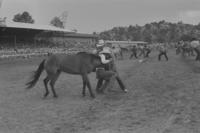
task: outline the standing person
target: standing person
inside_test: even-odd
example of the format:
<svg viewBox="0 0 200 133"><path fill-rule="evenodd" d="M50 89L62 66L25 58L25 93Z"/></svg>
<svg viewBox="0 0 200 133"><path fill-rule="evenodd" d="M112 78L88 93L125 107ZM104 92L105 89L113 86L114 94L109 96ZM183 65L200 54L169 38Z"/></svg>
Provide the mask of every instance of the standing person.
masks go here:
<svg viewBox="0 0 200 133"><path fill-rule="evenodd" d="M140 52L139 56L142 56L142 54L144 58L145 56L145 50L143 45L140 45L139 48Z"/></svg>
<svg viewBox="0 0 200 133"><path fill-rule="evenodd" d="M131 48L132 55L131 53L130 59L134 56L137 60L138 56L137 58L137 49L136 45L132 45L134 46Z"/></svg>
<svg viewBox="0 0 200 133"><path fill-rule="evenodd" d="M160 61L161 60L161 56L164 55L166 60L168 61L167 50L166 46L163 44L162 43L159 47L159 51L158 60Z"/></svg>
<svg viewBox="0 0 200 133"><path fill-rule="evenodd" d="M199 60L200 62L200 45L199 41L195 38L193 38L191 42L191 47L193 47L195 52L196 52L197 56L196 54L196 59L194 60L198 61Z"/></svg>
<svg viewBox="0 0 200 133"><path fill-rule="evenodd" d="M149 57L150 52L151 54L151 50L150 46L145 45L145 48L144 48L146 52L145 57Z"/></svg>
<svg viewBox="0 0 200 133"><path fill-rule="evenodd" d="M98 92L102 92L103 94L104 89L107 87L110 82L112 78L112 77L116 78L116 81L117 79L119 86L120 84L120 88L126 92L127 92L127 89L126 89L124 84L120 78L118 73L117 70L116 66L114 62L114 56L111 49L108 47L104 47L104 43L101 42L104 42L100 40L98 45L96 46L101 46L101 48L97 48L98 53L96 53L100 56L102 63L103 65L104 63L104 66L100 68L97 68L96 72L96 76L98 80L96 88L97 93ZM103 85L104 80L105 82Z"/></svg>
<svg viewBox="0 0 200 133"><path fill-rule="evenodd" d="M91 53L95 54L99 54L99 52L101 52L103 50L104 46L104 40L99 40L97 44L96 45L96 49Z"/></svg>

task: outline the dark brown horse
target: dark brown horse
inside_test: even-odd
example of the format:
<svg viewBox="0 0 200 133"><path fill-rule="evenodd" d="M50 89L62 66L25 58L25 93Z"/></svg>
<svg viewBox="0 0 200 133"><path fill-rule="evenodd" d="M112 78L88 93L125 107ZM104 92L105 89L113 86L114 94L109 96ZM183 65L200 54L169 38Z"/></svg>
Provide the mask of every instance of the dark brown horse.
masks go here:
<svg viewBox="0 0 200 133"><path fill-rule="evenodd" d="M62 54L58 55L52 55L50 56L46 59L41 62L37 70L35 71L33 76L31 80L26 84L28 89L34 87L40 76L44 69L45 71L46 69L47 74L46 78L44 80L43 79L46 92L44 95L44 97L48 96L49 92L48 87L48 82L50 82L51 89L54 97L57 97L57 95L54 88L55 83L59 76L61 72L65 72L70 74L74 74L81 75L82 77L83 82L82 95L85 96L85 90L86 86L88 87L91 97L93 97L94 99L95 96L92 91L90 82L88 78L88 74L96 69L97 67L102 66L101 60L99 56L92 54L84 52L79 52L79 53L71 55L66 55Z"/></svg>

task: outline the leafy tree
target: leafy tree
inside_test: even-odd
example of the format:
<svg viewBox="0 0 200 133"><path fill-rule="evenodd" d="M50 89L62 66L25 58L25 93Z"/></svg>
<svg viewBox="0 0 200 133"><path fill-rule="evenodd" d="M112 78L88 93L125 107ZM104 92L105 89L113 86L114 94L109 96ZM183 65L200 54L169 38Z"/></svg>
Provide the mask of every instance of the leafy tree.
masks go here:
<svg viewBox="0 0 200 133"><path fill-rule="evenodd" d="M141 41L145 41L154 43L161 42L174 42L182 40L191 40L191 38L196 37L196 38L200 37L200 24L197 25L185 24L183 22L173 23L167 22L163 20L159 22L154 22L143 25L145 26L134 25L136 26L131 25L127 27L115 27L110 30L104 31L99 34L100 36L100 38L107 40L120 40L118 41L124 40Z"/></svg>
<svg viewBox="0 0 200 133"><path fill-rule="evenodd" d="M25 10L22 14L18 13L19 14L14 15L13 21L16 22L30 23L34 23L34 21L31 15L26 11Z"/></svg>
<svg viewBox="0 0 200 133"><path fill-rule="evenodd" d="M59 17L54 17L50 22L50 24L56 27L63 28L64 28L64 24Z"/></svg>

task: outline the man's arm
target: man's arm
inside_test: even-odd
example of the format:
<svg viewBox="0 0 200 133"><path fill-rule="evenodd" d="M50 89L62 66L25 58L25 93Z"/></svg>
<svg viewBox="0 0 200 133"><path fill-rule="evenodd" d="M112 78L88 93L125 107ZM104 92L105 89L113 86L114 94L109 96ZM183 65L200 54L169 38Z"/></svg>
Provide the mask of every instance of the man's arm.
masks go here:
<svg viewBox="0 0 200 133"><path fill-rule="evenodd" d="M103 64L106 64L110 62L112 60L106 60L106 58L104 54L100 54L99 56L101 57L101 60Z"/></svg>

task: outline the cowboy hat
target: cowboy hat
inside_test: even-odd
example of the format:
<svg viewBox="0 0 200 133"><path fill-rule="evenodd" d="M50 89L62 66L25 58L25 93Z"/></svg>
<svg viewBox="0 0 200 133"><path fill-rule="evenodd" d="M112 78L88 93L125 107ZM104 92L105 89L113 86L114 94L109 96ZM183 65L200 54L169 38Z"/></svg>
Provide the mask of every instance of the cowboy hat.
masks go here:
<svg viewBox="0 0 200 133"><path fill-rule="evenodd" d="M102 53L106 53L111 54L112 53L110 48L108 47L104 47L102 51L101 50L100 55Z"/></svg>
<svg viewBox="0 0 200 133"><path fill-rule="evenodd" d="M96 46L96 47L100 47L104 46L104 40L99 40L97 45Z"/></svg>
<svg viewBox="0 0 200 133"><path fill-rule="evenodd" d="M104 40L102 40L102 39L98 41L98 44L104 44L105 43Z"/></svg>

